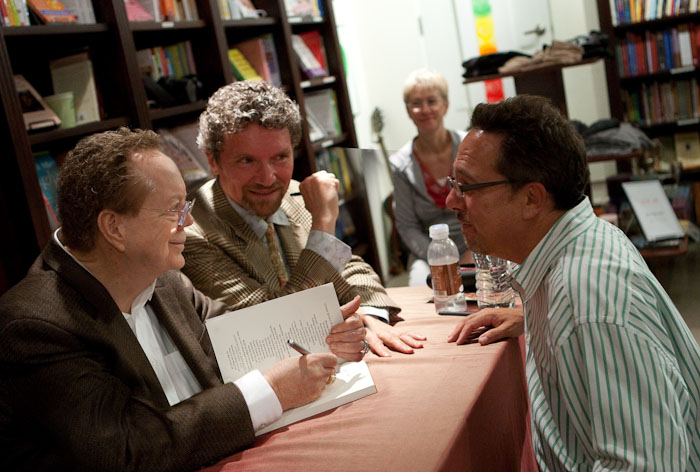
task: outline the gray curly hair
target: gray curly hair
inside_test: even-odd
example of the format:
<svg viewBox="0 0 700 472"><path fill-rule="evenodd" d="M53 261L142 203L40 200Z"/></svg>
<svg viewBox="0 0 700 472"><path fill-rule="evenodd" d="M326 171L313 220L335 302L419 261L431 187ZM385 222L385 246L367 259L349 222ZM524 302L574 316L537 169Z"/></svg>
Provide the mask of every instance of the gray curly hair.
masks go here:
<svg viewBox="0 0 700 472"><path fill-rule="evenodd" d="M288 129L292 143L294 147L301 141L301 117L298 105L279 88L262 81L238 81L222 87L213 94L208 101L207 108L200 117L197 144L204 152L212 155L217 163L223 147L224 137L229 134L234 134L242 131L250 124L257 124L269 129Z"/></svg>

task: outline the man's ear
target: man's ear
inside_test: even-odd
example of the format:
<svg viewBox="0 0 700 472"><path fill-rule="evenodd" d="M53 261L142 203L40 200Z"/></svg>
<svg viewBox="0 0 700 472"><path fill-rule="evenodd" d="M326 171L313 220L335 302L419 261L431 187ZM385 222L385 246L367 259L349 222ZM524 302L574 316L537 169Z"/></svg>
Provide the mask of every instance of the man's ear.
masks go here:
<svg viewBox="0 0 700 472"><path fill-rule="evenodd" d="M534 218L542 212L548 210L551 205L549 194L543 184L536 182L528 182L522 190L524 192L525 204L523 208L523 218L527 220Z"/></svg>
<svg viewBox="0 0 700 472"><path fill-rule="evenodd" d="M104 209L98 214L97 221L97 226L100 233L107 243L119 252L124 252L126 249L126 235L124 225L122 224L123 216L111 210Z"/></svg>
<svg viewBox="0 0 700 472"><path fill-rule="evenodd" d="M215 175L219 175L219 167L217 162L213 155L211 153L207 152L206 154L210 168L213 174Z"/></svg>

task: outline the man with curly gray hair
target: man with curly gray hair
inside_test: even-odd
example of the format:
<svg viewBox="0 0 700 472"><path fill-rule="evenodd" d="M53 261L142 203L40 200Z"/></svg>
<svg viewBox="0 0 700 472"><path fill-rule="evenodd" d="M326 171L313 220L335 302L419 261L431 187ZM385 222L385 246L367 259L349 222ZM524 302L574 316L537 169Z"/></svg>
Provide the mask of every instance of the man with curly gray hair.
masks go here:
<svg viewBox="0 0 700 472"><path fill-rule="evenodd" d="M301 140L301 116L297 105L280 89L263 82L239 81L223 87L214 93L200 119L199 146L207 154L210 166L216 178L204 184L196 193L197 206L192 211L195 223L186 229L187 239L184 253L186 264L183 271L202 292L237 309L331 282L342 304L359 295L363 303L358 312L368 330L365 343L357 343L354 355L370 348L380 356L390 356L390 348L407 354L422 346L422 336L403 332L388 323L401 309L388 297L377 275L360 257L352 255L351 248L334 236L339 209L338 192L339 182L334 175L324 171L315 172L300 183L292 179L294 160L293 149Z"/></svg>

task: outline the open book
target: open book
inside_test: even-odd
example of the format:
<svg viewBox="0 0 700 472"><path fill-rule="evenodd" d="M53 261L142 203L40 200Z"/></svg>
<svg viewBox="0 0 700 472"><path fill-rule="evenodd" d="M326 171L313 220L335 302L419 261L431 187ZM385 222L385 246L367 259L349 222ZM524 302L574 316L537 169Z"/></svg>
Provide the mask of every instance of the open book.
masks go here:
<svg viewBox="0 0 700 472"><path fill-rule="evenodd" d="M324 338L330 333L331 327L343 321L333 284L327 284L232 312L207 320L206 325L224 382L231 382L256 369L263 372L285 358L300 356L287 343L287 339L293 339L312 352L330 352ZM279 420L256 433L260 435L377 392L366 362L356 362L344 362L337 367L336 379L317 400L306 405L285 411Z"/></svg>

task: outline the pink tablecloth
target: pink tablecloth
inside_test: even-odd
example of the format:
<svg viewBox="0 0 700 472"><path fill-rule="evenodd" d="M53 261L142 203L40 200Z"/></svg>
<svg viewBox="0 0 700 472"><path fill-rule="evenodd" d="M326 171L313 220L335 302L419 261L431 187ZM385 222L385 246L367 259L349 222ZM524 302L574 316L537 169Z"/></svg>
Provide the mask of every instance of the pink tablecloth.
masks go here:
<svg viewBox="0 0 700 472"><path fill-rule="evenodd" d="M488 346L448 344L445 340L459 318L435 315L433 304L425 303L431 294L428 288L390 288L390 294L403 308L401 315L404 321L396 325L406 331L424 334L429 337L425 347L410 355L397 354L383 359L371 354L366 357L378 393L259 437L251 448L223 460L206 471L415 471L536 470L529 436L527 395L525 385L521 343L515 339Z"/></svg>

